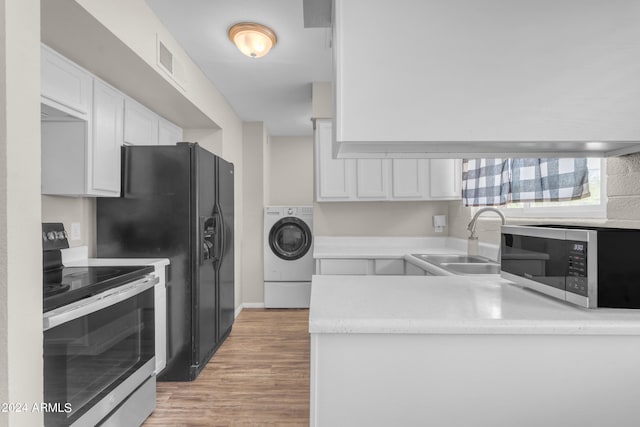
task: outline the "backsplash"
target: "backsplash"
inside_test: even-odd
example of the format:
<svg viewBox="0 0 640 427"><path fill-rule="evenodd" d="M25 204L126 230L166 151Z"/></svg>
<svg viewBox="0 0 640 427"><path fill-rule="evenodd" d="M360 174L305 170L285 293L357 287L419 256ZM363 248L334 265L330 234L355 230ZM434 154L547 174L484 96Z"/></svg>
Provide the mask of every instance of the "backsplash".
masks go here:
<svg viewBox="0 0 640 427"><path fill-rule="evenodd" d="M607 224L612 226L630 228L640 228L640 153L626 156L607 159L607 192L608 196L607 213Z"/></svg>
<svg viewBox="0 0 640 427"><path fill-rule="evenodd" d="M42 195L42 222L62 222L69 236L69 243L70 247L87 246L89 250L89 256L95 256L95 234L96 202L95 198L66 197L50 196ZM80 223L80 240L71 240L71 229L72 223Z"/></svg>
<svg viewBox="0 0 640 427"><path fill-rule="evenodd" d="M401 236L422 237L427 236L446 237L449 233L451 227L446 227L443 233L436 233L433 224L433 215L447 215L449 207L449 202L443 201L428 201L424 202L336 202L314 203L314 234L320 236Z"/></svg>

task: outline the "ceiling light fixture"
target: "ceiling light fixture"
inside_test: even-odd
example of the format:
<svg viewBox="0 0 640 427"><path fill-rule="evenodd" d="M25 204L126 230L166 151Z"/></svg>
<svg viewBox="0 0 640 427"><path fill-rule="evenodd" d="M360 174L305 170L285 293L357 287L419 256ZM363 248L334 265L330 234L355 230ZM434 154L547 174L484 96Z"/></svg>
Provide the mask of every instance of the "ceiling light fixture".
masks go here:
<svg viewBox="0 0 640 427"><path fill-rule="evenodd" d="M266 55L277 42L277 38L275 32L269 28L260 24L248 22L242 22L234 25L230 28L228 34L229 38L244 55L254 58L258 58Z"/></svg>

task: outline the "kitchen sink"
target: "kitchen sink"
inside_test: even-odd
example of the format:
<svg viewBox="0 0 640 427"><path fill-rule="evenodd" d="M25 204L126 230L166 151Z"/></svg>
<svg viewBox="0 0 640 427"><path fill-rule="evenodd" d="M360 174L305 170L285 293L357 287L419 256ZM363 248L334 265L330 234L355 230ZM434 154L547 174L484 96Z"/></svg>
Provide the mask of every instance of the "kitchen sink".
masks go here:
<svg viewBox="0 0 640 427"><path fill-rule="evenodd" d="M487 258L479 256L461 255L450 254L444 255L416 254L411 254L414 256L422 260L436 264L451 263L491 263L492 261Z"/></svg>
<svg viewBox="0 0 640 427"><path fill-rule="evenodd" d="M440 266L445 269L453 272L457 274L500 274L500 265L493 263L441 263Z"/></svg>
<svg viewBox="0 0 640 427"><path fill-rule="evenodd" d="M411 256L434 267L428 269L423 264L422 268L434 275L445 275L449 274L458 275L490 274L495 275L500 274L501 269L499 264L486 257L471 255L441 254L412 254Z"/></svg>

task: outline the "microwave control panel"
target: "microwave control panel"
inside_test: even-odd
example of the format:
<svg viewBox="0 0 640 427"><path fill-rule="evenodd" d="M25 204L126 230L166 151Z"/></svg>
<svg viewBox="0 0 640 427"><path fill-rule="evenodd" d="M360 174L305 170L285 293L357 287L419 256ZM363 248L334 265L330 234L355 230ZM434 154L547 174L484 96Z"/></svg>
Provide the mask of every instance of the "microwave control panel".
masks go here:
<svg viewBox="0 0 640 427"><path fill-rule="evenodd" d="M568 272L566 280L566 291L583 296L588 296L588 292L587 285L588 281L587 272L587 252L588 246L587 242L572 241L568 241Z"/></svg>

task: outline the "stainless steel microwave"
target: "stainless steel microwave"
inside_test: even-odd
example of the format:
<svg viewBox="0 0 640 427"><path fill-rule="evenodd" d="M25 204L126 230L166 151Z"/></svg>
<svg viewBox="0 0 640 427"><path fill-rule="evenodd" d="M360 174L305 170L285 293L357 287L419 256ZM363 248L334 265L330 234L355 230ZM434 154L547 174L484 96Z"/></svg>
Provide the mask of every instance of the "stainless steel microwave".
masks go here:
<svg viewBox="0 0 640 427"><path fill-rule="evenodd" d="M594 227L555 225L516 226L504 225L501 232L501 276L519 285L586 308L608 307L613 308L640 308L640 230Z"/></svg>

